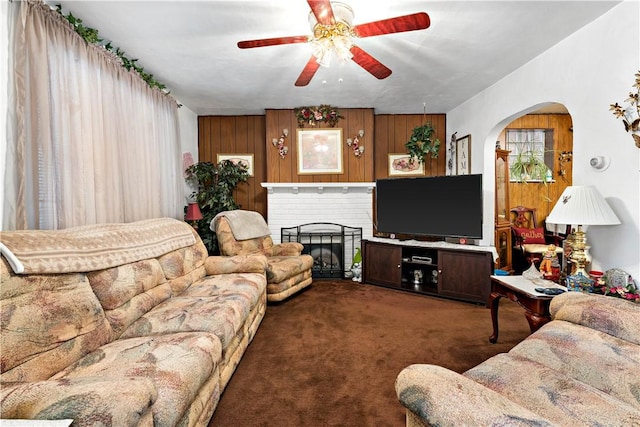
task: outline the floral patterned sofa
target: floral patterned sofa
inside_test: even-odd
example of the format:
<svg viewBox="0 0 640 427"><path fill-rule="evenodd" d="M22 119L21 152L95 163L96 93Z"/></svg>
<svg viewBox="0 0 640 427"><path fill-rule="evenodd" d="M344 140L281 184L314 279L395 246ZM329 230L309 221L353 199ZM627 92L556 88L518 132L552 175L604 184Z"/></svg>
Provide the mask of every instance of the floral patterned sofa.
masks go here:
<svg viewBox="0 0 640 427"><path fill-rule="evenodd" d="M461 374L433 365L412 365L402 371L396 379L396 391L401 404L406 407L408 426L487 426L491 425L528 426L640 426L640 304L608 296L575 292L568 292L553 298L550 309L553 320L531 335L507 353L500 354Z"/></svg>
<svg viewBox="0 0 640 427"><path fill-rule="evenodd" d="M110 224L80 227L54 231L15 231L0 233L2 256L0 263L0 404L0 419L73 419L76 426L110 425L117 426L143 425L174 426L207 425L223 391L264 316L266 305L266 260L264 256L211 257L195 231L186 223L168 217L125 224Z"/></svg>

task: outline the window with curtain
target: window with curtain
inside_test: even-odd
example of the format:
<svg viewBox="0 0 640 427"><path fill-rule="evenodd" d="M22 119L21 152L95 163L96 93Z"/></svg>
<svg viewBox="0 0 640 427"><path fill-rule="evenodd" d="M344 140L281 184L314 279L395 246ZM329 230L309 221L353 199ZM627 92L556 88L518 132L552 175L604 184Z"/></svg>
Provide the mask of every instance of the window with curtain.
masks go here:
<svg viewBox="0 0 640 427"><path fill-rule="evenodd" d="M5 174L5 198L3 208L3 229L57 229L80 225L113 222L128 222L157 217L181 218L183 208L181 158L176 101L171 96L149 86L133 71L129 72L120 65L119 60L101 47L87 44L58 12L39 1L12 2L13 27L10 36L11 54L9 115L10 119Z"/></svg>

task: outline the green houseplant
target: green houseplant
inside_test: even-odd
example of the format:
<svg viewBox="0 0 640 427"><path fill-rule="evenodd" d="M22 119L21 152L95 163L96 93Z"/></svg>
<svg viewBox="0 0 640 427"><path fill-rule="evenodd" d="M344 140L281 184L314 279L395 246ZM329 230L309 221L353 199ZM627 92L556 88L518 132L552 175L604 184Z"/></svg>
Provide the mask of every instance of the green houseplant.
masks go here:
<svg viewBox="0 0 640 427"><path fill-rule="evenodd" d="M405 145L407 152L410 156L411 162L416 157L420 163L424 163L427 155L433 158L438 158L440 143L439 139L432 137L435 131L433 126L429 123L415 127L409 140Z"/></svg>
<svg viewBox="0 0 640 427"><path fill-rule="evenodd" d="M216 233L210 229L210 222L218 213L229 210L234 210L240 208L233 197L233 192L239 184L247 181L249 176L247 168L241 164L237 164L228 160L224 160L216 164L209 162L199 162L186 169L187 176L186 181L196 189L190 196L199 204L203 217L196 225L198 233L202 239L210 254L216 254L218 251Z"/></svg>
<svg viewBox="0 0 640 427"><path fill-rule="evenodd" d="M547 174L549 169L545 163L543 162L531 152L527 152L523 153L519 153L510 167L510 176L515 180L519 182L525 182L533 180L547 182Z"/></svg>
<svg viewBox="0 0 640 427"><path fill-rule="evenodd" d="M518 182L537 181L541 181L546 184L548 179L548 174L550 170L543 160L545 154L537 150L528 142L515 142L516 151L515 156L510 158L510 175L512 179Z"/></svg>

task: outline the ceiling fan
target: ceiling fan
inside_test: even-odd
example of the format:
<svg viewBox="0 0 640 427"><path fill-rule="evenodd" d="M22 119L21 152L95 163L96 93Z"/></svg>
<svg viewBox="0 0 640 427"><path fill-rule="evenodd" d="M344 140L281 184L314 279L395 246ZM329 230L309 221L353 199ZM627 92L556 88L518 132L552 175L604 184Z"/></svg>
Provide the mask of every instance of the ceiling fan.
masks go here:
<svg viewBox="0 0 640 427"><path fill-rule="evenodd" d="M241 41L236 44L242 49L298 43L311 43L313 54L307 63L296 81L295 86L307 86L321 65L328 66L333 54L344 60L351 59L378 79L388 78L392 71L354 43L354 39L424 29L429 28L430 22L429 16L422 12L386 19L358 25L352 25L353 11L349 6L341 2L326 0L306 0L311 9L309 19L313 32L312 36L304 35Z"/></svg>

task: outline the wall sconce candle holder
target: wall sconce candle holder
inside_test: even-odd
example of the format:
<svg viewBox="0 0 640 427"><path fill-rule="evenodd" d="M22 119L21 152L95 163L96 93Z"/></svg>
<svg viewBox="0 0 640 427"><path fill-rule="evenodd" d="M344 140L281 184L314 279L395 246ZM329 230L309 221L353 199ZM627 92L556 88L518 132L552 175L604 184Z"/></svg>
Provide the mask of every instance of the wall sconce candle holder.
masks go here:
<svg viewBox="0 0 640 427"><path fill-rule="evenodd" d="M357 159L358 158L362 155L364 151L364 147L360 145L360 140L364 135L364 130L360 129L362 130L359 130L357 135L352 138L348 138L347 141L347 145L353 149L354 155Z"/></svg>
<svg viewBox="0 0 640 427"><path fill-rule="evenodd" d="M277 149L278 147L280 157L283 159L285 158L288 152L288 148L289 147L285 146L285 141L288 136L289 132L289 130L287 129L283 129L281 136L278 138L274 138L272 139L272 143Z"/></svg>

